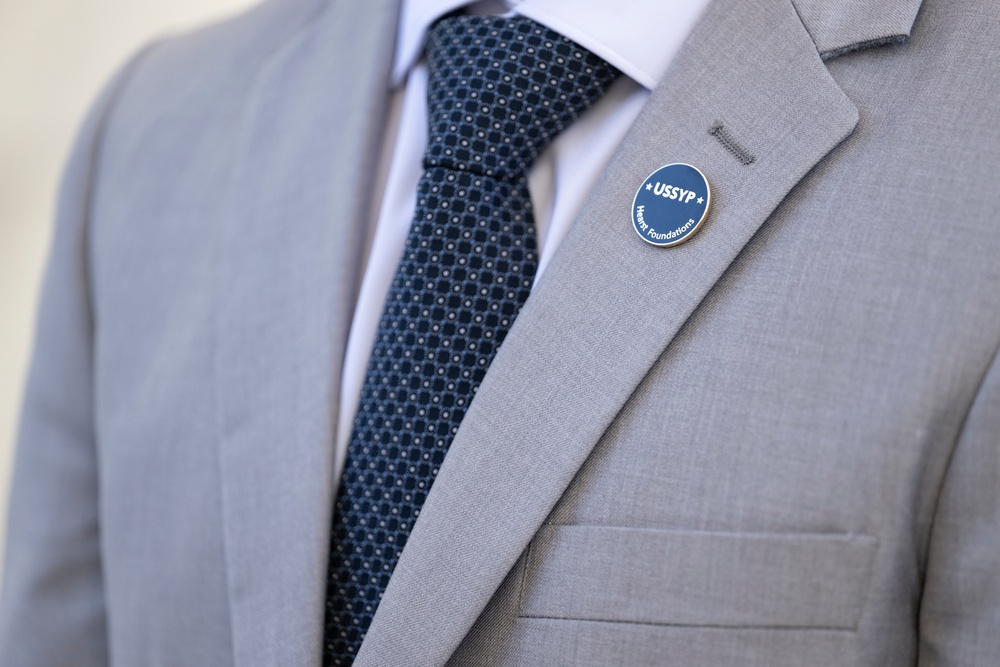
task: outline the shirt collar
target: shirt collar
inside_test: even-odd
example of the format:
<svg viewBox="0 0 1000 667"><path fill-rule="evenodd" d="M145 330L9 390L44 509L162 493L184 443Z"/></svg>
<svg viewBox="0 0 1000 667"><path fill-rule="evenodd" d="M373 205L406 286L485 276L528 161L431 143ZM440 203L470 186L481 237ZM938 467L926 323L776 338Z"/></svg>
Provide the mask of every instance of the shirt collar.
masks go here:
<svg viewBox="0 0 1000 667"><path fill-rule="evenodd" d="M631 0L612 2L608 0L510 0L472 3L468 0L403 0L393 70L393 85L398 86L404 82L409 71L421 56L427 31L437 19L463 6L472 4L477 13L501 13L506 9L534 20L558 32L599 56L647 89L653 89L665 73L670 63L710 0Z"/></svg>

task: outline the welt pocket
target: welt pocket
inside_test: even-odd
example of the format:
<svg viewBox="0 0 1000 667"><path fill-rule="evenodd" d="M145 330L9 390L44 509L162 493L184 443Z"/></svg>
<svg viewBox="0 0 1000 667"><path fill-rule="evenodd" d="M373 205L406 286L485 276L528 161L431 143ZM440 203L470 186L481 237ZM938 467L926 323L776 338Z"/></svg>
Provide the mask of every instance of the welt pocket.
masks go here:
<svg viewBox="0 0 1000 667"><path fill-rule="evenodd" d="M860 616L878 541L871 536L855 534L785 534L708 532L588 526L544 525L531 544L525 562L519 604L520 617L528 617L690 626L855 629Z"/></svg>

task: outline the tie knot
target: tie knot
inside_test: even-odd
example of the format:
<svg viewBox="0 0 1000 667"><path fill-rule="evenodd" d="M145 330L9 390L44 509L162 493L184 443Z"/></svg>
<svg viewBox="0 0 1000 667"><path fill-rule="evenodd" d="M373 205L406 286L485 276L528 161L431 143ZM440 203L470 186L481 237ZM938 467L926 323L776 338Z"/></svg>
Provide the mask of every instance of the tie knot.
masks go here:
<svg viewBox="0 0 1000 667"><path fill-rule="evenodd" d="M429 142L424 161L425 167L442 167L505 179L523 179L532 162L554 137L597 100L620 73L611 65L561 35L525 17L451 16L437 22L428 35L427 53L429 72L428 92Z"/></svg>

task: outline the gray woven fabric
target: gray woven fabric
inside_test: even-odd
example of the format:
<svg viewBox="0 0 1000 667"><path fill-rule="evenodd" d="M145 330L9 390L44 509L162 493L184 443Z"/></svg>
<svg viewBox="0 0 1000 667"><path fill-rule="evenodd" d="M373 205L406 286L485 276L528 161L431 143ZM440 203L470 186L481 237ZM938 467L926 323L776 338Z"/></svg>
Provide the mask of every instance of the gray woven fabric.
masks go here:
<svg viewBox="0 0 1000 667"><path fill-rule="evenodd" d="M441 468L362 647L356 665L920 665L996 665L1000 659L1000 262L1000 133L992 110L1000 96L1000 10L992 0L881 1L715 0L658 86L500 348ZM4 665L319 665L340 366L359 276L360 224L366 216L397 17L394 4L277 0L229 22L152 46L122 75L97 107L70 162L42 304L15 469L0 617L0 663ZM655 168L680 160L699 167L713 186L712 211L697 237L671 250L647 246L630 229L628 213L634 191ZM710 130L719 126L756 159L745 165ZM900 43L872 47L872 32Z"/></svg>

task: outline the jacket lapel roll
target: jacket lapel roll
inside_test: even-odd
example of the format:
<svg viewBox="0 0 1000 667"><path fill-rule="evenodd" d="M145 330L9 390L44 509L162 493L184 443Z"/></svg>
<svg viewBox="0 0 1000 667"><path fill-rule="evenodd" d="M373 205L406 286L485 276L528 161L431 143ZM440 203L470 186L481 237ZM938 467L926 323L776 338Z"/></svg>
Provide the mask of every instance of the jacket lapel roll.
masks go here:
<svg viewBox="0 0 1000 667"><path fill-rule="evenodd" d="M382 128L397 15L396 2L335 3L275 55L261 73L245 117L246 125L232 188L232 203L220 243L216 359L224 533L236 662L241 665L308 665L319 664L332 488L334 416L344 347L353 310L372 169Z"/></svg>
<svg viewBox="0 0 1000 667"><path fill-rule="evenodd" d="M461 426L395 570L355 664L361 667L394 664L444 665L633 391L739 252L798 182L855 129L858 112L833 80L790 0L718 0L710 6L648 103L506 338ZM644 243L631 228L630 206L637 188L652 171L672 162L687 162L703 170L712 187L712 212L698 235L681 246L663 249ZM637 32L636 39L655 39L655 26Z"/></svg>

